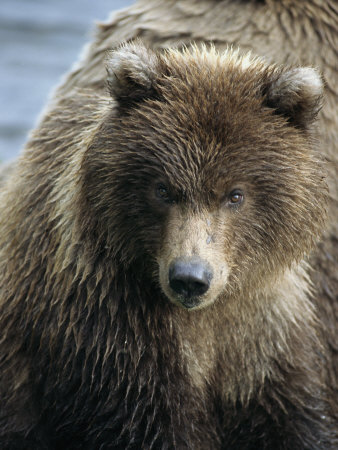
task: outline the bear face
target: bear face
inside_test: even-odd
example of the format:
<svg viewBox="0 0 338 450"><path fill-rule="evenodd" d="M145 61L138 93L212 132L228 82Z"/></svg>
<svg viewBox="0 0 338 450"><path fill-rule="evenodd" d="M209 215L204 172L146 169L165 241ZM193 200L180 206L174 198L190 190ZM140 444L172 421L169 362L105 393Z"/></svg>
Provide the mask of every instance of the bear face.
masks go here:
<svg viewBox="0 0 338 450"><path fill-rule="evenodd" d="M317 72L310 68L278 68L231 50L219 55L214 49L170 50L163 54L156 53L140 45L128 44L113 53L108 63L108 86L114 101L104 109L100 122L86 151L82 166L83 214L92 213L96 239L111 250L113 257L126 266L137 265L139 271L171 301L188 309L203 308L222 298L226 300L253 290L264 289L308 252L319 235L325 214L326 188L321 164L313 148L312 124L320 108L322 93L322 82Z"/></svg>

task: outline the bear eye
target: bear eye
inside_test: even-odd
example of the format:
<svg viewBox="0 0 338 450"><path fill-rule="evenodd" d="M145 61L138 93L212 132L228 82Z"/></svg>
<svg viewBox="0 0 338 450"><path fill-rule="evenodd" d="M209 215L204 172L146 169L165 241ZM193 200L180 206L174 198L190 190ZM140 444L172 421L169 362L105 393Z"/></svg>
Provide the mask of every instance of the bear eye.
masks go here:
<svg viewBox="0 0 338 450"><path fill-rule="evenodd" d="M244 198L243 192L241 190L237 189L236 189L232 191L231 191L228 198L229 198L229 205L232 206L236 206L242 203Z"/></svg>
<svg viewBox="0 0 338 450"><path fill-rule="evenodd" d="M159 184L156 188L156 196L160 199L166 202L170 202L171 200L168 188L164 185L163 184Z"/></svg>

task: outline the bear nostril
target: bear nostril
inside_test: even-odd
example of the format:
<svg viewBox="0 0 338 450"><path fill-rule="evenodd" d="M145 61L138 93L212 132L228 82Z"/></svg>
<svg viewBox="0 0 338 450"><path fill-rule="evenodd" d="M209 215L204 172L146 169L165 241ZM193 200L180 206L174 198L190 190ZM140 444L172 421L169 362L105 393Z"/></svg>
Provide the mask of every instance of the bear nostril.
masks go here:
<svg viewBox="0 0 338 450"><path fill-rule="evenodd" d="M183 260L179 259L172 263L169 269L169 284L172 290L185 298L190 298L203 295L209 288L212 277L212 273L207 263L197 258L187 260Z"/></svg>

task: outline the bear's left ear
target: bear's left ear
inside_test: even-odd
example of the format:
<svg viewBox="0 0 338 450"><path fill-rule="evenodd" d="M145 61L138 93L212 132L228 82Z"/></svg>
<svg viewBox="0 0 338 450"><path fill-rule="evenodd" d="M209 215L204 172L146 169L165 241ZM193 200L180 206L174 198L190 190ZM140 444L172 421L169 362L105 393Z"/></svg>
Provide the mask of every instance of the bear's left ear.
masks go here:
<svg viewBox="0 0 338 450"><path fill-rule="evenodd" d="M275 109L277 114L281 114L288 118L291 123L305 129L309 127L315 119L322 105L323 89L323 82L321 76L314 68L306 67L287 70L279 73L275 79L269 81L265 88L265 101L266 105Z"/></svg>
<svg viewBox="0 0 338 450"><path fill-rule="evenodd" d="M111 95L118 103L120 107L125 108L143 99L152 97L155 93L155 81L159 74L159 69L160 63L159 57L155 52L141 44L124 44L116 50L111 53L107 65L107 71L108 75L107 80L108 88Z"/></svg>

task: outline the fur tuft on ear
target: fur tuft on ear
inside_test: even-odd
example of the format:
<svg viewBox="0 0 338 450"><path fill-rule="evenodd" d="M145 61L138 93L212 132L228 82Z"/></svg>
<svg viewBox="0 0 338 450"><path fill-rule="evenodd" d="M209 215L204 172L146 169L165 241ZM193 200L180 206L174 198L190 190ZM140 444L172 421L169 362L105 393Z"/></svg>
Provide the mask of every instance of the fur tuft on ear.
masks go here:
<svg viewBox="0 0 338 450"><path fill-rule="evenodd" d="M279 74L277 78L269 84L266 90L266 102L267 106L274 108L278 114L282 114L288 118L290 122L302 128L307 128L315 119L321 107L323 92L323 84L321 76L316 69L308 67L303 67L288 70Z"/></svg>
<svg viewBox="0 0 338 450"><path fill-rule="evenodd" d="M107 80L109 91L112 97L117 100L120 106L127 106L145 98L151 97L154 93L154 84L159 72L159 58L156 53L143 45L135 44L124 44L116 50L111 52L107 65L107 71L108 75Z"/></svg>

